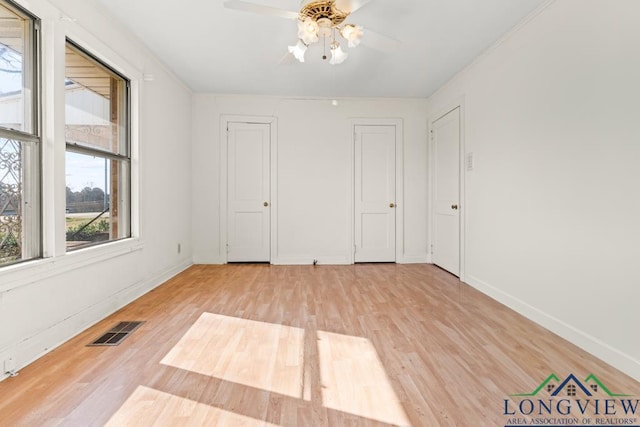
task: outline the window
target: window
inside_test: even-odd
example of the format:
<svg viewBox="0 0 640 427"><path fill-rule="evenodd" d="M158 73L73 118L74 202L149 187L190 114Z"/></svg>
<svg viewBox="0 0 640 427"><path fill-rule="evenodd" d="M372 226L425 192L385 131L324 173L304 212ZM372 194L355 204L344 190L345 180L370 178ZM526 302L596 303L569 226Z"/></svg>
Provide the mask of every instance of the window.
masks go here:
<svg viewBox="0 0 640 427"><path fill-rule="evenodd" d="M119 239L130 237L130 182L129 81L72 42L67 40L65 71L65 98L66 102L65 119L66 151L66 248L70 250Z"/></svg>
<svg viewBox="0 0 640 427"><path fill-rule="evenodd" d="M0 0L0 266L35 258L41 256L40 207L40 151L41 147L38 122L38 20L11 2Z"/></svg>

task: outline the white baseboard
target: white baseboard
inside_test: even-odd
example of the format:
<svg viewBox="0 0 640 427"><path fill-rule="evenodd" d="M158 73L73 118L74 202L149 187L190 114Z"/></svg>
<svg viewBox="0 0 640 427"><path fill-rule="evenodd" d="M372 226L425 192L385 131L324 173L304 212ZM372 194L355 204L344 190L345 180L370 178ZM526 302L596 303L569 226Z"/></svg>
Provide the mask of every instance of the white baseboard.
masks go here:
<svg viewBox="0 0 640 427"><path fill-rule="evenodd" d="M352 264L350 260L345 256L339 256L323 257L319 256L315 258L312 256L280 256L272 260L271 263L274 265L309 265L313 264L314 258L318 260L318 265L348 265Z"/></svg>
<svg viewBox="0 0 640 427"><path fill-rule="evenodd" d="M471 286L522 315L556 334L635 379L640 381L640 361L579 329L562 321L547 313L511 295L467 274L465 282Z"/></svg>
<svg viewBox="0 0 640 427"><path fill-rule="evenodd" d="M429 260L427 255L425 254L423 255L405 255L400 258L397 262L399 264L419 264L428 263Z"/></svg>
<svg viewBox="0 0 640 427"><path fill-rule="evenodd" d="M270 263L273 265L312 265L315 258L311 256L282 256L272 259ZM349 265L353 263L345 257L318 257L318 265ZM220 265L227 264L227 262L220 258L203 258L195 257L193 263L197 265Z"/></svg>
<svg viewBox="0 0 640 427"><path fill-rule="evenodd" d="M140 282L135 283L104 300L92 305L54 325L29 337L6 349L0 355L0 362L4 360L11 355L16 362L16 370L18 371L61 345L83 331L107 317L121 308L155 288L186 269L193 264L188 260L180 263ZM10 376L1 371L0 376L1 381Z"/></svg>
<svg viewBox="0 0 640 427"><path fill-rule="evenodd" d="M314 257L312 256L284 255L272 260L271 263L275 265L308 265L313 263ZM355 262L348 256L331 256L329 257L317 257L318 261L318 265L351 265ZM396 262L399 264L427 263L427 255L407 256L401 256Z"/></svg>
<svg viewBox="0 0 640 427"><path fill-rule="evenodd" d="M202 265L220 265L225 264L225 261L220 257L212 257L214 258L206 257L201 257L195 256L193 260L193 264Z"/></svg>

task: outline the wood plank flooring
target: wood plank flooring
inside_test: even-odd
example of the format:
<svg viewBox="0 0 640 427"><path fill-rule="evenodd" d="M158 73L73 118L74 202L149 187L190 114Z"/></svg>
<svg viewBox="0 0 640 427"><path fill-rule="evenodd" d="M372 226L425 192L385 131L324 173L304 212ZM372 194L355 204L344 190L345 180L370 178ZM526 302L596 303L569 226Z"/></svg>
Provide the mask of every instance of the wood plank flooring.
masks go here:
<svg viewBox="0 0 640 427"><path fill-rule="evenodd" d="M254 265L194 266L22 370L19 376L0 382L0 426L324 426L375 426L398 425L431 426L506 426L505 400L513 401L512 394L531 392L553 372L562 380L571 374L584 381L592 373L611 391L640 396L639 383L457 280L437 267L426 265L365 264L352 266L282 266ZM88 347L84 346L120 321L141 320L145 323L118 347Z"/></svg>

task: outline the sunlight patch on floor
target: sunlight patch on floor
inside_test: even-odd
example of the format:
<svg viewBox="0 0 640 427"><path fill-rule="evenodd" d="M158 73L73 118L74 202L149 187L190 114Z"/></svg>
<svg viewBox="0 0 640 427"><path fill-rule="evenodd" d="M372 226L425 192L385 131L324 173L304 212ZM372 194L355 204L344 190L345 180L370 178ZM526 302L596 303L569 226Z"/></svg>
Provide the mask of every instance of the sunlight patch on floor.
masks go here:
<svg viewBox="0 0 640 427"><path fill-rule="evenodd" d="M167 393L144 386L138 386L132 394L106 424L107 427L140 426L211 426L215 425L257 427L265 426L269 427L277 425L265 421L252 418Z"/></svg>
<svg viewBox="0 0 640 427"><path fill-rule="evenodd" d="M378 421L396 425L409 425L410 423L397 397L374 347L369 339L326 332L318 331L318 349L322 389L323 406L340 411Z"/></svg>
<svg viewBox="0 0 640 427"><path fill-rule="evenodd" d="M303 329L276 324L255 321L204 312L200 317L161 362L163 364L232 382L296 398L302 398L304 335Z"/></svg>

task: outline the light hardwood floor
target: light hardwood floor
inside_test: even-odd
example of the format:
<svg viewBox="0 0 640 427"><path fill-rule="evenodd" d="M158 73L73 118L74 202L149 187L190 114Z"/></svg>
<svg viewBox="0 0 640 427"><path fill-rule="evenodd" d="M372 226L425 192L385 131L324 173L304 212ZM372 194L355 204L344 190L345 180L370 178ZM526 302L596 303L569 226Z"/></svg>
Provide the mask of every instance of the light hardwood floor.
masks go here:
<svg viewBox="0 0 640 427"><path fill-rule="evenodd" d="M511 394L530 392L552 373L563 379L572 373L582 380L593 373L613 392L640 395L639 383L487 297L432 265L367 264L351 266L280 266L258 265L194 266L22 370L19 376L0 382L0 426L131 426L164 425L169 426L256 425L309 426L334 425L505 426L504 402ZM88 347L84 346L120 321L141 320L146 322L118 347Z"/></svg>

